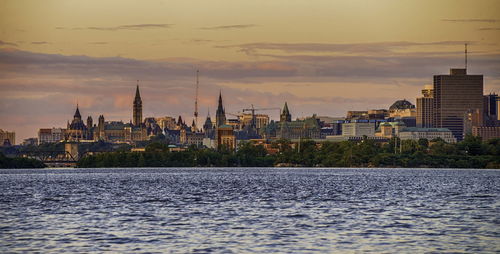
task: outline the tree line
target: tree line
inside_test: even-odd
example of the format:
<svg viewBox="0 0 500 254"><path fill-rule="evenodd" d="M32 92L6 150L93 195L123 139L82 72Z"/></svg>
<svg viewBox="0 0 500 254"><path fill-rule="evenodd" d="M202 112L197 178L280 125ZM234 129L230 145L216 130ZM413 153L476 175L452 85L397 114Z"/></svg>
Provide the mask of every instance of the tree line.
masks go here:
<svg viewBox="0 0 500 254"><path fill-rule="evenodd" d="M275 141L270 145L278 152L271 154L261 145L254 145L248 142L241 143L235 152L224 148L217 150L205 148L189 147L186 151L170 152L166 143L154 142L146 146L145 152L131 152L123 150L112 152L104 152L82 158L78 163L78 167L268 167L279 166L302 167L399 167L418 168L422 167L433 168L500 168L500 139L493 139L483 142L480 137L467 135L463 141L453 144L447 143L440 138L430 141L425 139L415 140L401 140L395 137L386 143L379 143L366 138L358 142L345 141L341 142L327 142L317 143L311 140L304 140L294 145L290 140L282 139Z"/></svg>

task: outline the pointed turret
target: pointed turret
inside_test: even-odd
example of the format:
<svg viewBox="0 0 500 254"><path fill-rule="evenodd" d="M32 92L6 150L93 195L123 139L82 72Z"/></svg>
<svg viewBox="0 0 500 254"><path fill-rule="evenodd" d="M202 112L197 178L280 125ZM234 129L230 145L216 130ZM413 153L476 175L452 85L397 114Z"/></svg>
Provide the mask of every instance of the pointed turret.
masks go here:
<svg viewBox="0 0 500 254"><path fill-rule="evenodd" d="M76 109L74 116L75 119L81 119L81 115L79 111L79 108L78 103Z"/></svg>
<svg viewBox="0 0 500 254"><path fill-rule="evenodd" d="M136 91L135 95L134 102L142 102L139 89L139 85L136 86Z"/></svg>
<svg viewBox="0 0 500 254"><path fill-rule="evenodd" d="M285 102L282 113L281 113L280 117L280 121L283 122L291 122L291 115L288 108L287 102Z"/></svg>

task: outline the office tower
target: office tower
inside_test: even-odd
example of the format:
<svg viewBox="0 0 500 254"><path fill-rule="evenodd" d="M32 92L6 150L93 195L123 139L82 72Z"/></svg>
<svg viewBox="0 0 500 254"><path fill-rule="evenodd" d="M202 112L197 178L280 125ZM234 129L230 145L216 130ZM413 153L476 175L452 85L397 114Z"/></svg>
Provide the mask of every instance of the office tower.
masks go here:
<svg viewBox="0 0 500 254"><path fill-rule="evenodd" d="M450 69L450 75L434 75L434 82L433 90L434 100L434 127L441 128L449 128L458 141L463 139L464 125L464 116L468 110L483 110L483 75L467 75L466 69Z"/></svg>
<svg viewBox="0 0 500 254"><path fill-rule="evenodd" d="M483 125L492 127L498 125L498 107L497 102L499 98L498 94L494 93L490 93L489 95L484 95L483 108Z"/></svg>
<svg viewBox="0 0 500 254"><path fill-rule="evenodd" d="M417 106L417 116L416 121L417 127L426 128L433 128L433 112L434 104L433 89L433 85L425 85L422 93L423 97L417 98L416 102Z"/></svg>

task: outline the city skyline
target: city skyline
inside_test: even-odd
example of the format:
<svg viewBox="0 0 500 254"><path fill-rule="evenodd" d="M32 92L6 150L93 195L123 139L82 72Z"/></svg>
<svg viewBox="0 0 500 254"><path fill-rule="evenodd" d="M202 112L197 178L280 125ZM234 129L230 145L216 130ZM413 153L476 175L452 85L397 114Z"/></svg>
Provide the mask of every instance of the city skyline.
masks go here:
<svg viewBox="0 0 500 254"><path fill-rule="evenodd" d="M450 68L463 68L463 43L469 43L469 74L484 74L484 93L498 92L500 88L499 20L495 16L496 1L430 2L385 1L378 4L355 1L316 2L313 6L304 1L266 3L268 10L256 11L264 2L220 2L211 6L201 2L159 2L130 7L130 2L108 2L99 6L86 3L53 1L41 3L25 1L3 1L1 10L0 59L0 116L2 129L16 132L18 144L25 138L34 137L38 128L63 126L73 113L77 101L84 116L104 114L107 119L128 121L133 118L130 109L134 95L136 80L140 80L144 116L182 116L190 123L194 112L195 70L200 69L200 119L204 119L208 108L215 114L218 92L222 89L227 111L234 113L253 104L260 107L281 107L287 100L294 118L313 114L343 117L348 110L365 110L375 108L388 108L395 100L406 99L414 104L423 86L432 83L432 76L447 73ZM280 15L280 20L271 15L282 8L291 15ZM359 10L358 14L343 16L342 9ZM115 13L109 17L105 15L114 6ZM278 119L277 114L270 112L271 118ZM376 15L384 15L384 20L378 20ZM391 9L398 9L398 14L392 14Z"/></svg>

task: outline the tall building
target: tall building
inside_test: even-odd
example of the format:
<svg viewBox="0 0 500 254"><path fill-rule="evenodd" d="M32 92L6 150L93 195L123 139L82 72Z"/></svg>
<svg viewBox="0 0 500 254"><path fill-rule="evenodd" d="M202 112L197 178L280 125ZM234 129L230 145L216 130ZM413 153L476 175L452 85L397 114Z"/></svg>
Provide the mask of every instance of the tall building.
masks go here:
<svg viewBox="0 0 500 254"><path fill-rule="evenodd" d="M433 127L434 101L433 89L433 85L425 85L422 93L423 97L417 98L416 102L417 112L416 123L417 127L425 128L429 128Z"/></svg>
<svg viewBox="0 0 500 254"><path fill-rule="evenodd" d="M142 123L142 100L140 96L139 87L137 84L136 91L136 92L133 104L133 125L137 127L141 125Z"/></svg>
<svg viewBox="0 0 500 254"><path fill-rule="evenodd" d="M216 113L216 128L217 128L222 125L225 125L226 123L226 119L225 110L223 106L222 96L220 91L218 103L218 107Z"/></svg>
<svg viewBox="0 0 500 254"><path fill-rule="evenodd" d="M435 128L446 128L451 130L455 138L459 141L463 139L464 126L463 122L464 116L467 110L483 110L483 75L467 75L466 69L450 69L450 75L435 75L433 87L434 103L434 119L433 123Z"/></svg>
<svg viewBox="0 0 500 254"><path fill-rule="evenodd" d="M500 126L498 122L498 107L497 102L499 98L498 94L494 93L490 93L489 95L484 95L483 100L484 98L483 105L483 125L492 127L495 126Z"/></svg>

